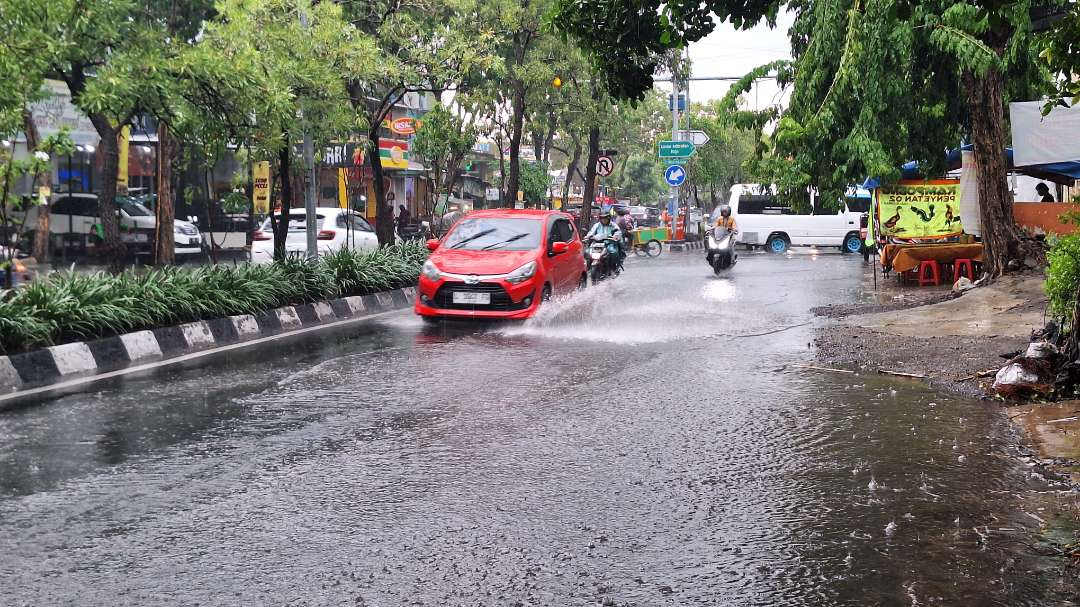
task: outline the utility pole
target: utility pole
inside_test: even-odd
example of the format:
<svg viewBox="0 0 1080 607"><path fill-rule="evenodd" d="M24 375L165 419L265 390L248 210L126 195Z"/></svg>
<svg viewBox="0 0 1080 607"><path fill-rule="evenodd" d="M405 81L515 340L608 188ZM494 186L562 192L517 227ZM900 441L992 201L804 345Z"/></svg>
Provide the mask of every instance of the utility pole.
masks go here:
<svg viewBox="0 0 1080 607"><path fill-rule="evenodd" d="M318 259L316 203L315 199L316 177L314 163L314 149L309 127L306 116L302 113L304 123L303 140L303 150L305 166L306 182L305 192L306 240L307 258L313 261ZM308 26L307 16L302 9L298 7L299 16L301 27L306 30Z"/></svg>
<svg viewBox="0 0 1080 607"><path fill-rule="evenodd" d="M671 105L672 111L672 141L679 140L679 116L678 112L679 102L679 85L675 76L675 65L673 61L672 69L673 73L672 82L673 86L672 101ZM678 210L679 186L672 186L668 208L671 222L671 233L670 238L673 242L675 239Z"/></svg>

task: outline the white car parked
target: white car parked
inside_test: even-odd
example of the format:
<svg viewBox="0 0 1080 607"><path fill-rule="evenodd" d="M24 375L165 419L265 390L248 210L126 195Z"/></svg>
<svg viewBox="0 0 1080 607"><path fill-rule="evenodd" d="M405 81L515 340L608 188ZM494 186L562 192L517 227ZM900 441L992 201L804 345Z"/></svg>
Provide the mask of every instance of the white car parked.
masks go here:
<svg viewBox="0 0 1080 607"><path fill-rule="evenodd" d="M364 217L354 211L330 207L316 208L318 248L320 254L338 251L343 249L366 250L378 249L378 240L373 227ZM285 247L288 253L304 254L307 250L306 213L304 209L291 209L289 215L289 227ZM274 247L274 235L270 218L267 218L255 233L252 246L252 261L256 263L268 263L273 261Z"/></svg>
<svg viewBox="0 0 1080 607"><path fill-rule="evenodd" d="M50 202L49 232L55 235L91 235L94 231L94 225L100 223L98 216L98 198L96 194L88 193L59 193L53 195ZM138 202L118 196L116 201L120 216L120 225L122 229L133 229L141 232L131 235L134 244L147 243L156 225L156 219L153 212ZM193 223L176 219L174 226L175 255L193 255L202 253L202 238L197 227ZM36 225L40 207L29 208L26 219L27 225Z"/></svg>
<svg viewBox="0 0 1080 607"><path fill-rule="evenodd" d="M754 184L737 184L732 187L729 204L739 230L736 241L749 247L763 247L772 253L785 253L790 246L835 246L845 252L856 253L861 250L860 223L862 213L851 209L846 203L840 211L819 207L814 214L797 214L787 205L777 199L772 189ZM719 206L710 220L714 224L719 211ZM821 203L812 199L812 205Z"/></svg>

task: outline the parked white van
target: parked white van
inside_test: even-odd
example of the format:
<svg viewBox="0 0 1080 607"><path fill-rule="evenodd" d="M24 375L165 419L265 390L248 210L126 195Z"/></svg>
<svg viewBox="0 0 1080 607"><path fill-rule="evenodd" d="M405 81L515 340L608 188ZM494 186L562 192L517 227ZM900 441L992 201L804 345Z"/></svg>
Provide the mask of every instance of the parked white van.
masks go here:
<svg viewBox="0 0 1080 607"><path fill-rule="evenodd" d="M838 211L826 209L823 205L812 214L798 214L788 205L777 199L774 188L755 184L736 184L731 189L729 203L739 231L736 241L750 248L762 247L774 253L785 253L790 246L835 246L845 252L856 253L862 249L860 234L861 220L864 212L855 201L869 200L869 191L858 192L851 205L845 203L844 208ZM719 212L714 210L713 221Z"/></svg>

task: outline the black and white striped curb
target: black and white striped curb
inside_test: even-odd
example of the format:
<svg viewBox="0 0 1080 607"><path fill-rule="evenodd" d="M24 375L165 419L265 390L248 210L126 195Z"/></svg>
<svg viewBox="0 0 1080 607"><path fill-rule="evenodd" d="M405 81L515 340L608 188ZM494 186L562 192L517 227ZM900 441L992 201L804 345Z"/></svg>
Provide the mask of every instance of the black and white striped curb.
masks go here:
<svg viewBox="0 0 1080 607"><path fill-rule="evenodd" d="M86 342L75 342L8 356L0 356L0 394L7 394L30 388L45 386L76 377L124 368L130 365L173 358L197 351L258 338L282 334L298 329L330 322L364 317L376 313L409 307L414 303L416 292L414 286L397 290L274 309L255 315L234 316L130 333Z"/></svg>
<svg viewBox="0 0 1080 607"><path fill-rule="evenodd" d="M704 247L703 241L697 240L690 241L673 242L668 245L674 251L703 249Z"/></svg>

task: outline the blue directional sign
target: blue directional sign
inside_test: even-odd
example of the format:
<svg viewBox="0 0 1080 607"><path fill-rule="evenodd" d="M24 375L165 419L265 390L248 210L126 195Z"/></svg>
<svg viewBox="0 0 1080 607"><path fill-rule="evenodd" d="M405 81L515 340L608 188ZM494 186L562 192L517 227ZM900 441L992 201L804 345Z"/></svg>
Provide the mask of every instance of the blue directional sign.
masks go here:
<svg viewBox="0 0 1080 607"><path fill-rule="evenodd" d="M665 170L664 175L665 180L669 186L676 187L684 183L686 176L686 171L682 166L676 165L671 165Z"/></svg>

